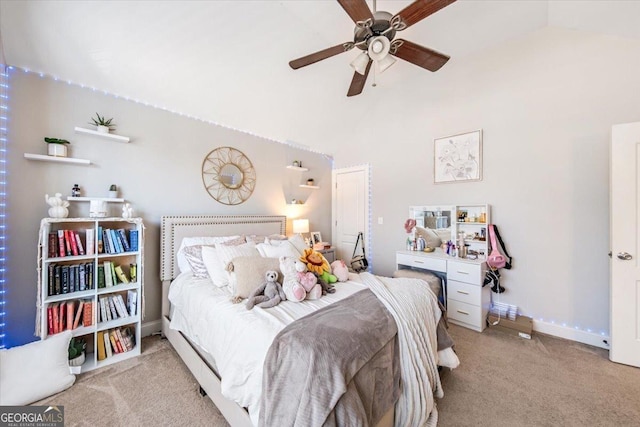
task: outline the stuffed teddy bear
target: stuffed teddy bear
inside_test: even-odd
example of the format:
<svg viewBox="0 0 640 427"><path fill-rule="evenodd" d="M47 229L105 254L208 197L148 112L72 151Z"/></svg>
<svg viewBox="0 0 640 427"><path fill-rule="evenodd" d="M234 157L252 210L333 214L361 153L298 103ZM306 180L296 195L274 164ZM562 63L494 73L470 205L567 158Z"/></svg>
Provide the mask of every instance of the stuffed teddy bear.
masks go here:
<svg viewBox="0 0 640 427"><path fill-rule="evenodd" d="M348 281L349 278L348 269L345 262L342 260L337 260L330 264L332 269L332 273L337 277L338 281L343 282Z"/></svg>
<svg viewBox="0 0 640 427"><path fill-rule="evenodd" d="M282 256L280 259L280 270L283 275L283 289L288 301L299 302L305 299L306 295L306 291L299 281L296 266L296 259L293 257Z"/></svg>
<svg viewBox="0 0 640 427"><path fill-rule="evenodd" d="M305 299L310 300L314 300L319 298L323 295L322 288L318 281L317 277L312 273L308 271L306 265L299 260L295 260L295 270L296 268L298 282L302 285L306 293Z"/></svg>
<svg viewBox="0 0 640 427"><path fill-rule="evenodd" d="M317 276L323 290L323 294L336 292L334 288L331 284L337 282L337 277L331 274L331 268L328 262L323 255L311 248L309 248L304 250L303 254L300 258L301 261L306 264L307 268Z"/></svg>
<svg viewBox="0 0 640 427"><path fill-rule="evenodd" d="M276 306L282 301L286 300L286 296L279 282L277 282L278 272L269 269L265 274L266 282L252 292L249 297L246 304L247 309L250 310L256 305L262 308L268 308Z"/></svg>

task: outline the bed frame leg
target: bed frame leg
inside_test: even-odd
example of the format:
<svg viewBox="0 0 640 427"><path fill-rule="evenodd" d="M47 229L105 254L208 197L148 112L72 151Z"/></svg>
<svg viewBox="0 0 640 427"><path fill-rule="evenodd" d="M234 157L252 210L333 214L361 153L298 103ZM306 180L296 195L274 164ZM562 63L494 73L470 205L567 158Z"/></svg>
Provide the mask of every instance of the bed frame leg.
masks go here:
<svg viewBox="0 0 640 427"><path fill-rule="evenodd" d="M206 397L207 396L207 392L200 386L199 388L199 392L202 397Z"/></svg>

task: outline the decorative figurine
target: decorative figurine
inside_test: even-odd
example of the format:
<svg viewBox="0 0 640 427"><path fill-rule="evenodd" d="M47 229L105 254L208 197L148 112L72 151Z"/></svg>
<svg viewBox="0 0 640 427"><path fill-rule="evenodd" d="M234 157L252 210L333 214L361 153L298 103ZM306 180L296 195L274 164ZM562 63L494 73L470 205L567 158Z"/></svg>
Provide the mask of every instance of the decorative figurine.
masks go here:
<svg viewBox="0 0 640 427"><path fill-rule="evenodd" d="M129 203L125 203L122 208L122 218L129 219L127 218L132 218L133 214L133 211Z"/></svg>
<svg viewBox="0 0 640 427"><path fill-rule="evenodd" d="M62 193L55 193L55 196L48 196L48 194L45 195L45 200L47 204L51 206L48 211L49 216L52 218L64 218L68 217L69 211L68 213L69 202L62 199Z"/></svg>

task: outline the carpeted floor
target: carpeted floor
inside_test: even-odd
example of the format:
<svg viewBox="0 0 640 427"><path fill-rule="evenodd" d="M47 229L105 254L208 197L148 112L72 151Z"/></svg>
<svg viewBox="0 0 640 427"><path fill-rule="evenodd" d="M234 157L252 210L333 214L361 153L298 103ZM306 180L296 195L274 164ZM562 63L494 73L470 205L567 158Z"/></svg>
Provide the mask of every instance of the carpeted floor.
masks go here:
<svg viewBox="0 0 640 427"><path fill-rule="evenodd" d="M605 350L543 335L534 335L533 340L525 340L499 331L488 329L481 334L453 325L450 330L455 342L462 366L452 371L446 370L441 373L445 397L437 401L439 413L439 426L640 426L640 369L611 363ZM78 376L76 383L68 390L37 403L64 405L66 426L228 426L209 398L200 397L197 384L168 342L156 336L143 339L143 353L140 357Z"/></svg>

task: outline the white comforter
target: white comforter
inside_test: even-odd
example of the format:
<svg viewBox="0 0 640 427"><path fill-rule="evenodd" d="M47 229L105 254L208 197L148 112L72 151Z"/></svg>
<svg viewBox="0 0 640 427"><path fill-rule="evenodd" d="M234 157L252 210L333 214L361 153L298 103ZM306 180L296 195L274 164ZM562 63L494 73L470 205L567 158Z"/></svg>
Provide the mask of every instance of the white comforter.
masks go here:
<svg viewBox="0 0 640 427"><path fill-rule="evenodd" d="M169 298L174 308L170 327L184 333L214 357L220 377L223 395L248 409L253 424L258 425L260 395L262 387L262 367L268 350L275 336L287 325L297 319L355 293L367 286L378 296L396 320L401 350L400 354L403 383L402 395L396 407L396 426L408 426L435 425L437 418L433 395L441 396L442 392L437 367L436 325L440 317L437 301L426 283L420 281L424 286L410 286L416 279L386 279L364 273L358 278L365 284L353 281L337 283L335 294L328 294L318 300L299 303L286 301L273 308L247 310L244 304L232 304L230 294L216 287L207 279L194 279L190 273L183 273L174 280L169 291ZM453 356L457 365L457 358L449 348Z"/></svg>

